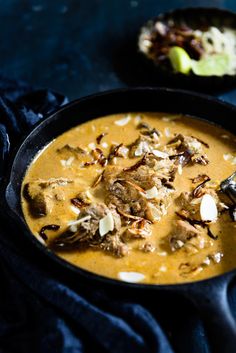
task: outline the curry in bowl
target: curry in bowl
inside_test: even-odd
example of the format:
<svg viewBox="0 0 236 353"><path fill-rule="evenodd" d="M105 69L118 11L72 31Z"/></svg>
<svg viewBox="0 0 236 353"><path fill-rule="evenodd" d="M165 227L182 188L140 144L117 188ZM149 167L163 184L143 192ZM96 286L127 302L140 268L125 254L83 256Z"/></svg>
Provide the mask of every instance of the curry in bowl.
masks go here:
<svg viewBox="0 0 236 353"><path fill-rule="evenodd" d="M236 158L236 137L221 128L202 120L187 116L162 113L130 113L102 117L74 127L55 139L39 152L28 168L22 186L22 207L25 219L31 231L42 243L68 262L94 273L124 281L160 284L188 282L208 278L228 271L236 267L236 226L232 201L220 191L220 182L235 172Z"/></svg>

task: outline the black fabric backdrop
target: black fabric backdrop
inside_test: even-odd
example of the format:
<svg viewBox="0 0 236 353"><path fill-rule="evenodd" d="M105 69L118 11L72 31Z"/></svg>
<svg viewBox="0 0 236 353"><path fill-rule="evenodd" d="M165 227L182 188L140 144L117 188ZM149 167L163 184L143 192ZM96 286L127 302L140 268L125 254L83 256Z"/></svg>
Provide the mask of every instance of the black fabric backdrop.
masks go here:
<svg viewBox="0 0 236 353"><path fill-rule="evenodd" d="M138 299L134 298L132 302L114 299L98 291L94 291L92 286L87 290L71 284L64 278L53 271L46 264L39 261L34 255L33 249L27 246L21 237L22 235L12 221L5 214L4 205L1 198L0 239L0 353L24 353L28 352L41 353L54 352L52 353L109 352L119 353L128 352L143 353L148 352L165 353L178 352L205 353L210 352L206 335L201 321L195 309L188 303L182 303L180 307L163 312L161 302L155 301L140 304ZM17 82L0 78L0 177L2 177L7 167L9 149L14 149L18 142L34 125L47 114L66 102L66 98L54 92L47 90L37 90L22 82ZM234 289L230 292L231 304L236 308L236 293Z"/></svg>

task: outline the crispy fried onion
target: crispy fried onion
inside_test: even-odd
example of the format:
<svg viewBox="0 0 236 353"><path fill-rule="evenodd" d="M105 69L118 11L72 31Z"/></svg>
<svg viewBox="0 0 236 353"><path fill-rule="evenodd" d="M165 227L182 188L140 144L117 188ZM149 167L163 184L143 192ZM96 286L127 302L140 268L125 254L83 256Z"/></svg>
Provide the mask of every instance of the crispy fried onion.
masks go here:
<svg viewBox="0 0 236 353"><path fill-rule="evenodd" d="M173 159L177 160L174 162L178 165L181 165L183 167L187 165L191 160L192 154L189 150L186 150L186 151L178 153L179 154L172 155L168 157L172 160Z"/></svg>
<svg viewBox="0 0 236 353"><path fill-rule="evenodd" d="M157 139L160 135L160 132L154 128L153 128L148 124L146 122L142 122L138 124L137 129L141 129L140 134L145 136L149 136L150 138L154 138L155 140L155 136Z"/></svg>
<svg viewBox="0 0 236 353"><path fill-rule="evenodd" d="M135 220L139 220L143 219L141 217L132 215L124 212L118 208L117 207L117 212L125 218Z"/></svg>
<svg viewBox="0 0 236 353"><path fill-rule="evenodd" d="M179 267L180 273L181 276L184 277L191 275L194 276L201 272L203 269L204 268L200 265L193 265L188 262L184 263L181 263Z"/></svg>
<svg viewBox="0 0 236 353"><path fill-rule="evenodd" d="M125 183L136 189L138 191L142 193L145 193L145 190L135 183L129 180L123 179L118 179L114 182Z"/></svg>
<svg viewBox="0 0 236 353"><path fill-rule="evenodd" d="M200 174L198 175L196 177L192 178L189 179L192 181L193 185L194 184L205 181L206 180L208 181L210 178L205 174Z"/></svg>
<svg viewBox="0 0 236 353"><path fill-rule="evenodd" d="M39 234L42 238L42 239L46 241L48 238L45 232L47 230L55 231L59 230L60 226L61 225L52 224L47 225L43 226L39 232Z"/></svg>
<svg viewBox="0 0 236 353"><path fill-rule="evenodd" d="M138 162L131 166L123 169L123 171L133 171L137 169L142 165L145 165L147 160L147 153L144 154L144 155Z"/></svg>
<svg viewBox="0 0 236 353"><path fill-rule="evenodd" d="M103 139L104 135L105 136L109 134L106 132L101 133L98 137L97 135L97 139L96 137L97 144L100 144L102 139Z"/></svg>
<svg viewBox="0 0 236 353"><path fill-rule="evenodd" d="M80 248L84 245L85 247L87 240L88 240L86 235L83 236L83 235L78 232L74 233L69 231L66 231L54 239L49 243L49 247L52 249L61 249L68 250L76 248L74 247L78 247ZM94 245L95 247L95 243L92 239L91 242L90 246Z"/></svg>
<svg viewBox="0 0 236 353"><path fill-rule="evenodd" d="M56 151L60 153L66 152L66 151L76 154L86 154L86 151L79 146L74 147L68 144L67 144L62 147L57 149Z"/></svg>
<svg viewBox="0 0 236 353"><path fill-rule="evenodd" d="M207 175L204 179L204 181L202 181L197 187L196 186L192 192L192 196L195 198L199 198L199 197L203 196L204 192L203 193L203 189L206 183L211 180Z"/></svg>
<svg viewBox="0 0 236 353"><path fill-rule="evenodd" d="M128 233L129 233L136 238L145 238L151 235L152 231L150 227L151 222L142 218L138 220L137 220L132 223L131 227L127 229Z"/></svg>
<svg viewBox="0 0 236 353"><path fill-rule="evenodd" d="M95 188L102 180L103 179L104 171L95 179L95 180L93 184L92 183L92 188Z"/></svg>
<svg viewBox="0 0 236 353"><path fill-rule="evenodd" d="M123 143L121 143L115 146L112 146L109 154L107 158L109 163L111 161L112 161L113 158L118 157L124 157L124 154L122 153L122 149L126 148L125 147Z"/></svg>
<svg viewBox="0 0 236 353"><path fill-rule="evenodd" d="M91 203L87 202L81 198L79 197L74 197L76 198L72 198L71 201L71 202L75 207L80 208L90 205L90 204Z"/></svg>
<svg viewBox="0 0 236 353"><path fill-rule="evenodd" d="M84 163L84 167L90 166L98 163L99 164L104 167L105 166L107 165L108 161L106 157L104 155L102 150L98 148L96 148L92 150L91 153L94 159L90 162L86 162Z"/></svg>
<svg viewBox="0 0 236 353"><path fill-rule="evenodd" d="M207 148L209 148L209 144L205 142L199 138L194 136L190 136L199 142Z"/></svg>

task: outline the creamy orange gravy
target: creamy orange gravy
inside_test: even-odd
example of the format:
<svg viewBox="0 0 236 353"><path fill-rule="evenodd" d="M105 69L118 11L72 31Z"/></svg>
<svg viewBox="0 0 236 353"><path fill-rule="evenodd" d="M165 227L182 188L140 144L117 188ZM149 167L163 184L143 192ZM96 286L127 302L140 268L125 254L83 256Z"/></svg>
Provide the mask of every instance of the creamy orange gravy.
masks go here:
<svg viewBox="0 0 236 353"><path fill-rule="evenodd" d="M77 266L92 272L105 276L119 279L119 273L132 271L144 274L143 283L154 283L158 284L188 282L208 278L223 273L236 267L236 226L230 218L227 212L218 218L211 228L214 233L218 235L218 240L211 240L210 252L219 252L224 255L219 263L212 263L203 267L203 270L196 274L184 276L179 271L180 264L188 262L195 263L201 262L209 253L209 248L203 249L198 254L189 254L182 248L175 252L171 251L166 241L166 237L173 230L173 222L176 218L175 211L179 209L174 201L182 191L191 191L194 187L190 179L195 177L199 174L207 174L213 181L221 181L234 172L235 166L228 160L223 159L223 155L235 153L236 147L235 136L222 129L202 121L185 116L173 115L166 113L132 113L108 116L90 121L71 129L58 137L39 153L28 168L23 184L38 179L60 178L62 177L74 180L74 182L63 187L66 195L65 199L61 201L55 201L55 206L50 214L36 219L30 214L27 201L22 195L22 207L25 219L32 233L39 239L39 232L42 227L48 224L59 224L61 228L58 232L47 231L49 239L64 231L68 225L68 221L72 221L78 218L71 207L70 199L76 196L79 192L89 188L104 169L98 164L85 168L81 166L84 161L88 160L87 156L76 157L68 152L61 154L56 151L67 144L74 147L78 146L90 152L96 146L103 150L105 156L107 156L112 143L118 144L123 143L127 145L132 143L140 135L137 126L140 118L162 133L159 144L164 145L173 138L175 134L193 135L209 144L210 148L205 150L210 162L207 166L197 165L184 167L182 175L177 174L174 184L176 189L172 205L168 209L168 213L158 222L152 225L153 229L152 234L148 239L155 245L155 251L147 253L140 251L140 245L144 244L146 240L136 240L129 242L131 250L128 256L117 258L102 251L89 248L85 250L61 251L57 255ZM133 164L141 157L133 159L117 158L117 164L125 167ZM125 126L119 126L114 123L118 120L128 116L131 118ZM96 142L96 137L104 132L109 133L103 137L99 146ZM103 201L103 192L98 192L94 197L99 201Z"/></svg>

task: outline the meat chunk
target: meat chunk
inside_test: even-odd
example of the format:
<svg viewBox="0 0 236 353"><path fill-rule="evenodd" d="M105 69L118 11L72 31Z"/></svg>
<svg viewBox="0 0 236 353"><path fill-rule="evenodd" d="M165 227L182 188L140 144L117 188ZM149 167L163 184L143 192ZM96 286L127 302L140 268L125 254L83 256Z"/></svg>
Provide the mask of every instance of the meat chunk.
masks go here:
<svg viewBox="0 0 236 353"><path fill-rule="evenodd" d="M167 214L167 210L170 204L171 200L171 195L170 192L168 196L166 193L166 196L161 197L158 201L152 202L148 202L147 206L146 215L147 219L151 221L151 222L155 222L160 221L163 216Z"/></svg>
<svg viewBox="0 0 236 353"><path fill-rule="evenodd" d="M60 187L72 182L71 180L64 178L51 178L47 180L40 179L36 180L26 183L23 190L23 194L25 198L29 204L29 209L31 213L34 217L41 217L45 216L51 212L54 204L57 201L64 200L64 192Z"/></svg>
<svg viewBox="0 0 236 353"><path fill-rule="evenodd" d="M80 147L78 146L74 147L68 144L67 144L62 147L57 149L57 152L60 153L65 153L77 155L82 155L80 154L85 155L86 153L86 151Z"/></svg>
<svg viewBox="0 0 236 353"><path fill-rule="evenodd" d="M146 253L154 252L155 251L155 247L152 243L148 242L147 242L143 244L139 247L139 251L140 250Z"/></svg>
<svg viewBox="0 0 236 353"><path fill-rule="evenodd" d="M203 146L208 147L209 147L207 144L199 139L192 136L185 136L181 134L178 134L175 138L171 140L167 146L167 149L173 154L180 153L188 151L191 157L189 160L192 164L198 164L207 165L209 162L207 155L204 153Z"/></svg>
<svg viewBox="0 0 236 353"><path fill-rule="evenodd" d="M124 143L122 143L118 145L112 145L110 151L109 155L108 156L108 161L111 162L112 162L115 157L126 158L129 151L129 149L122 144Z"/></svg>
<svg viewBox="0 0 236 353"><path fill-rule="evenodd" d="M128 246L123 241L120 234L121 224L121 220L119 215L114 208L109 208L103 203L97 203L84 208L80 214L79 219L72 224L67 231L59 236L51 242L50 247L58 249L72 249L84 247L90 247L100 249L109 252L118 257L125 256L128 252ZM114 226L113 230L102 236L99 231L99 224L102 219L110 213L112 215Z"/></svg>
<svg viewBox="0 0 236 353"><path fill-rule="evenodd" d="M86 211L85 209L84 214L92 216L88 222L81 223L79 231L81 237L84 233L83 239L88 243L88 246L94 247L110 253L117 257L121 257L127 255L129 250L128 246L122 241L120 233L121 225L121 220L119 215L114 208L109 208L105 206L106 205L102 203L90 206ZM102 237L98 234L99 226L99 221L109 213L111 212L114 222L114 230L108 233Z"/></svg>
<svg viewBox="0 0 236 353"><path fill-rule="evenodd" d="M46 190L39 186L39 184L34 182L30 182L30 183L25 184L23 192L24 196L28 202L29 206L30 213L35 217L41 217L45 216L51 212L53 205L53 201L51 196Z"/></svg>
<svg viewBox="0 0 236 353"><path fill-rule="evenodd" d="M147 200L141 195L140 191L130 184L118 179L111 185L109 187L106 198L106 203L109 205L115 205L118 210L122 210L126 213L138 216L144 218L146 213L147 205Z"/></svg>
<svg viewBox="0 0 236 353"><path fill-rule="evenodd" d="M161 186L161 181L154 170L148 166L144 165L140 166L137 170L126 172L121 173L120 177L125 179L132 180L139 186L143 189L146 190L146 189L150 189L154 186Z"/></svg>
<svg viewBox="0 0 236 353"><path fill-rule="evenodd" d="M202 151L202 144L195 138L191 136L185 136L181 134L179 134L173 138L168 144L168 145L173 147L180 152L183 151L188 150L192 152L192 154L197 153L201 153Z"/></svg>
<svg viewBox="0 0 236 353"><path fill-rule="evenodd" d="M181 220L177 220L175 224L175 228L174 233L170 235L169 240L170 246L172 251L174 251L182 247L189 240L194 237L195 237L200 234L199 230L186 221Z"/></svg>
<svg viewBox="0 0 236 353"><path fill-rule="evenodd" d="M122 168L110 166L108 166L105 171L103 177L104 184L106 191L106 204L116 206L118 210L120 209L125 213L137 215L144 218L146 206L146 201L140 193L140 189L135 187L136 184L131 181L132 179L126 178L126 175L122 172Z"/></svg>
<svg viewBox="0 0 236 353"><path fill-rule="evenodd" d="M107 235L103 242L101 243L99 247L103 250L112 254L117 257L122 257L128 255L129 251L129 249L128 245L124 243L118 235Z"/></svg>
<svg viewBox="0 0 236 353"><path fill-rule="evenodd" d="M75 206L79 208L83 208L82 207L90 205L92 201L91 200L86 191L85 191L78 193L75 197L71 199L71 203Z"/></svg>
<svg viewBox="0 0 236 353"><path fill-rule="evenodd" d="M35 194L33 191L30 185L31 184L26 184L24 188L24 194L27 199L29 203L29 209L32 216L37 217L41 217L45 216L51 212L53 205L53 201L51 197L47 194L45 192L38 190Z"/></svg>
<svg viewBox="0 0 236 353"><path fill-rule="evenodd" d="M220 194L216 191L217 183L216 185L212 184L212 185L205 184L201 186L201 183L200 185L195 188L194 188L192 192L182 192L178 198L176 199L177 203L181 208L180 213L187 217L192 219L195 220L201 220L200 213L200 206L203 195L206 194L211 195L213 199L214 199L217 206L217 209L220 211L224 210L226 206L221 200L219 197Z"/></svg>
<svg viewBox="0 0 236 353"><path fill-rule="evenodd" d="M128 228L125 233L125 237L129 239L136 239L134 238L144 239L148 237L152 234L151 224L152 223L144 219L139 219L141 220L137 220L132 223L131 227Z"/></svg>
<svg viewBox="0 0 236 353"><path fill-rule="evenodd" d="M120 213L121 212L154 221L160 220L161 217L165 214L170 202L170 195L174 190L165 184L168 182L168 176L164 177L161 173L161 179L158 173L153 168L148 165L141 165L136 169L129 168L128 170L122 170L118 167L107 167L103 175L103 180L106 191L106 203L109 205L115 205ZM153 188L154 186L156 188L158 196L158 200L149 200L145 195L145 191ZM152 213L158 214L158 217Z"/></svg>
<svg viewBox="0 0 236 353"><path fill-rule="evenodd" d="M146 152L147 153L151 152L153 148L153 144L151 139L146 136L139 136L129 147L129 157L132 158L143 156Z"/></svg>
<svg viewBox="0 0 236 353"><path fill-rule="evenodd" d="M65 178L61 177L63 178L51 178L46 180L40 179L34 181L34 183L39 185L42 188L46 188L50 187L54 188L58 186L64 186L68 184L74 182L70 179Z"/></svg>
<svg viewBox="0 0 236 353"><path fill-rule="evenodd" d="M199 219L200 221L200 212L199 214L200 208L201 198L194 198L192 194L192 192L182 192L178 198L176 199L178 205L180 205L181 209L181 213L184 212L184 215L193 219Z"/></svg>
<svg viewBox="0 0 236 353"><path fill-rule="evenodd" d="M96 203L84 208L80 214L80 218L85 218L83 217L91 216L90 217L89 221L82 222L79 227L78 232L79 233L81 238L86 241L92 239L97 235L100 237L98 233L99 227L99 221L103 218L109 213L111 212L114 222L114 231L116 231L120 230L121 226L121 222L119 214L116 212L114 208L110 208L110 209L103 203Z"/></svg>

